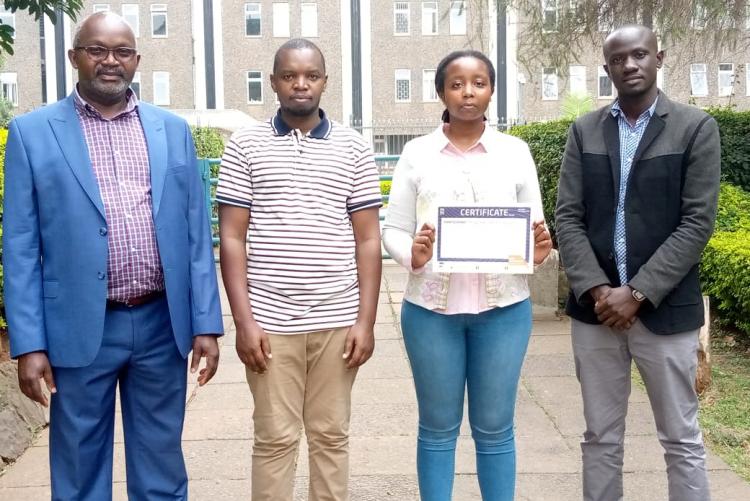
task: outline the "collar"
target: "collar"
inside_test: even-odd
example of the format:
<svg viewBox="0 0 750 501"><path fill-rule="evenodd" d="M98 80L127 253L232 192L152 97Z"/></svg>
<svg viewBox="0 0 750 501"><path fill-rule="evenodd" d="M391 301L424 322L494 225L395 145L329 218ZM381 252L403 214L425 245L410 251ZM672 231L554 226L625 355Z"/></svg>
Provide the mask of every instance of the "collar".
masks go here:
<svg viewBox="0 0 750 501"><path fill-rule="evenodd" d="M436 151L441 151L451 143L444 131L444 127L445 123L441 123L430 135L430 143L432 144ZM485 127L482 134L474 146L481 144L487 152L491 152L497 143L497 139L493 140L496 132L485 119Z"/></svg>
<svg viewBox="0 0 750 501"><path fill-rule="evenodd" d="M644 115L648 114L649 118L653 116L658 102L659 102L659 92L657 95L652 105L639 116L638 119L639 120L644 117ZM618 98L612 106L610 112L613 117L617 118L620 114L624 114L621 109Z"/></svg>
<svg viewBox="0 0 750 501"><path fill-rule="evenodd" d="M308 136L319 139L328 139L330 135L332 127L332 122L327 117L323 109L319 109L318 112L320 119L319 124L309 131ZM274 117L270 121L272 127L275 135L280 136L290 134L292 129L283 119L281 115L281 110L279 109Z"/></svg>
<svg viewBox="0 0 750 501"><path fill-rule="evenodd" d="M80 94L78 90L78 84L74 88L74 100L76 108L87 115L99 118L102 118L101 113L92 105L85 100ZM111 119L111 120L133 113L138 109L139 101L132 89L128 88L126 92L126 106L123 111Z"/></svg>

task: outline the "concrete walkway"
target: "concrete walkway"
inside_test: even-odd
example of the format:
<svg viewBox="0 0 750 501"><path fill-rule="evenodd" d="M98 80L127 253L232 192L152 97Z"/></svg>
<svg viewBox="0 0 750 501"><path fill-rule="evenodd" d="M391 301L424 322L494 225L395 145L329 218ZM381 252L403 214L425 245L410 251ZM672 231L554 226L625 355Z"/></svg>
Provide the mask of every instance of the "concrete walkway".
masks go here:
<svg viewBox="0 0 750 501"><path fill-rule="evenodd" d="M418 500L415 470L415 454L417 411L410 371L399 329L398 318L406 277L397 265L386 263L378 313L376 354L360 371L354 391L351 431L351 500ZM533 335L524 367L517 405L518 482L516 499L538 501L580 501L581 495L579 438L583 428L580 393L572 361L568 320L557 318L553 311L535 311ZM184 440L184 449L191 481L190 499L215 501L249 499L252 425L252 399L245 382L244 369L235 352L231 316L224 316L228 334L222 340L221 367L213 381L203 389L190 384ZM663 471L663 461L645 393L634 386L630 403L625 465L625 488L627 500L666 500L666 477ZM28 501L49 499L47 431L0 479L0 498L4 501ZM475 471L473 445L465 422L459 443L454 497L456 501L480 500ZM708 463L714 501L741 501L750 499L750 486L732 472L722 460L710 453ZM114 478L115 499L126 500L122 435L118 423ZM296 500L306 500L307 468L306 449L303 444L299 459Z"/></svg>

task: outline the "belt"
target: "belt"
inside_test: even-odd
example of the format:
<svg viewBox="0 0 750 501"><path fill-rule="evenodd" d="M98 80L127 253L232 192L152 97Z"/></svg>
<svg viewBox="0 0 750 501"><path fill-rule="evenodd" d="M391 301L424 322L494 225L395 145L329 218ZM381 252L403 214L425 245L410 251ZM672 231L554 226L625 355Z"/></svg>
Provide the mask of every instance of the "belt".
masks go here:
<svg viewBox="0 0 750 501"><path fill-rule="evenodd" d="M164 290L153 291L146 294L125 300L126 301L107 300L107 308L130 308L140 306L146 304L162 297L166 294Z"/></svg>

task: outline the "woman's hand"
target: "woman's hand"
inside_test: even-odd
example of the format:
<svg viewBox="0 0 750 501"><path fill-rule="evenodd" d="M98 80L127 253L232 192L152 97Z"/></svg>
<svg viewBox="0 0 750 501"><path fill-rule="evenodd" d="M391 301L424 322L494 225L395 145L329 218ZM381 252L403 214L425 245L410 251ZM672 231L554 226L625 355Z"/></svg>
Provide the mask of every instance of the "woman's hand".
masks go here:
<svg viewBox="0 0 750 501"><path fill-rule="evenodd" d="M411 254L412 254L411 265L413 270L421 268L432 258L433 252L433 244L435 240L435 227L429 223L425 223L415 235L412 245Z"/></svg>
<svg viewBox="0 0 750 501"><path fill-rule="evenodd" d="M552 248L552 242L550 234L545 225L543 220L539 220L534 222L532 227L534 232L534 264L541 264L549 254Z"/></svg>

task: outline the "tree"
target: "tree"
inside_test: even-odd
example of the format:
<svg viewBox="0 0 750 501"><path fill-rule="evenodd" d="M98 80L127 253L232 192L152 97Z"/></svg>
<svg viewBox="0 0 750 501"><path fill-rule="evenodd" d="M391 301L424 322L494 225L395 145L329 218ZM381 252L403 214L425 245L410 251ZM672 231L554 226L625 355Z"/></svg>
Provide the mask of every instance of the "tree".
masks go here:
<svg viewBox="0 0 750 501"><path fill-rule="evenodd" d="M736 51L750 47L750 16L750 0L488 0L494 1L517 14L519 23L518 50L519 61L528 68L543 64L550 67L565 68L593 46L599 46L606 33L623 24L638 23L651 27L658 35L662 46L673 47L676 43L692 50L700 49L714 54L721 49ZM469 0L476 3L485 0Z"/></svg>
<svg viewBox="0 0 750 501"><path fill-rule="evenodd" d="M65 14L75 19L77 14L83 7L83 0L4 0L3 3L6 10L15 13L18 11L27 11L29 15L33 15L35 20L39 20L44 15L48 16L54 24L56 21L56 10L60 10ZM13 53L13 43L14 27L0 22L0 51L12 55Z"/></svg>

